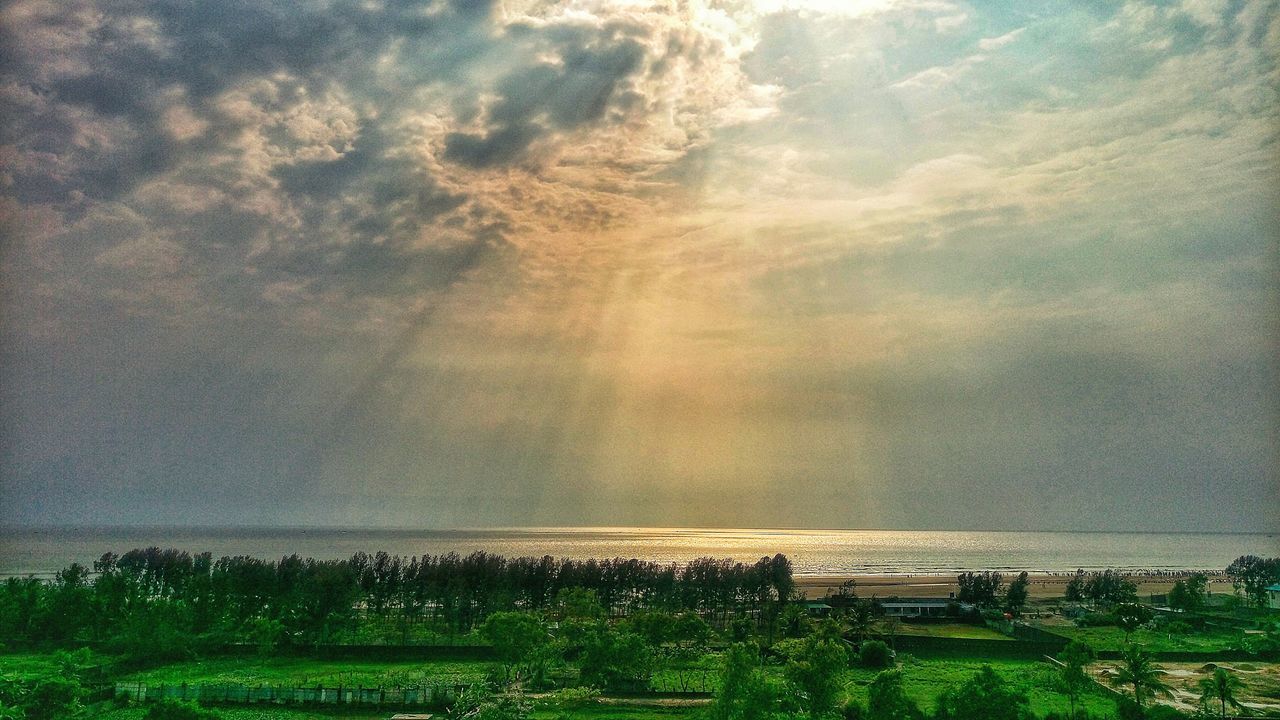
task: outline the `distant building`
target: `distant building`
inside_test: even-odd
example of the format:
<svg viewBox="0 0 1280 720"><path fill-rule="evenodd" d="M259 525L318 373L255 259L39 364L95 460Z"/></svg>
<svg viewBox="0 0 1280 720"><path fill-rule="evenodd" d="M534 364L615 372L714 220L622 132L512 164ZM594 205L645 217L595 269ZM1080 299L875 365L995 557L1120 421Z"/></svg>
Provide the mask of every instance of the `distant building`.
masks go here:
<svg viewBox="0 0 1280 720"><path fill-rule="evenodd" d="M804 603L804 607L807 613L812 617L826 617L830 615L832 607L826 603L810 601Z"/></svg>
<svg viewBox="0 0 1280 720"><path fill-rule="evenodd" d="M972 607L967 604L960 604L951 599L928 598L898 598L890 601L884 601L880 603L887 617L911 618L930 617L946 617L949 606L957 605L963 610Z"/></svg>
<svg viewBox="0 0 1280 720"><path fill-rule="evenodd" d="M1274 584L1266 588L1268 595L1268 606L1272 609L1280 609L1280 584Z"/></svg>

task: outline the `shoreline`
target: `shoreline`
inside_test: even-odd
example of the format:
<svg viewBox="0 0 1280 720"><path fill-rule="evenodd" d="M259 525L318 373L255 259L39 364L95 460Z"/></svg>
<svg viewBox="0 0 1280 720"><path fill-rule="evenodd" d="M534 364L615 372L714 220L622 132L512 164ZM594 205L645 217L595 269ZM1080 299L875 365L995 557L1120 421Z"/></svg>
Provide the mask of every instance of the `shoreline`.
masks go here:
<svg viewBox="0 0 1280 720"><path fill-rule="evenodd" d="M958 592L957 573L918 573L891 575L863 574L794 575L795 587L807 597L816 599L837 591L847 581L854 581L853 590L862 598L899 596L918 598L948 598L950 594ZM1183 571L1125 572L1120 573L1137 584L1139 596L1167 593L1176 581L1198 572L1205 574L1209 579L1209 592L1231 591L1231 582L1221 570L1211 571ZM1067 584L1074 575L1073 571L1069 573L1028 572L1030 583L1029 594L1032 599L1050 599L1063 597ZM1005 584L1017 576L1020 572L1001 571Z"/></svg>

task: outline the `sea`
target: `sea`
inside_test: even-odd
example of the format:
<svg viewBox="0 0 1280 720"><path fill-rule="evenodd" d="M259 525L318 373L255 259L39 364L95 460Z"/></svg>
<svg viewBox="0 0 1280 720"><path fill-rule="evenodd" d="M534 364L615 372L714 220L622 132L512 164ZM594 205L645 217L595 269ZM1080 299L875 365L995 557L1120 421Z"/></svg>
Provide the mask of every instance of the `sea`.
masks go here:
<svg viewBox="0 0 1280 720"><path fill-rule="evenodd" d="M571 558L634 558L676 564L700 557L730 558L747 563L781 552L789 557L797 576L886 575L942 575L968 570L1030 571L1034 573L1058 573L1107 568L1133 572L1176 572L1190 570L1221 570L1240 555L1280 556L1280 534L1053 532L654 528L517 528L449 530L325 528L213 528L127 527L86 529L80 528L0 528L0 576L50 576L73 562L87 566L107 552L121 554L133 548L157 547L212 553L214 557L246 555L275 560L291 554L320 559L347 558L354 553L383 551L403 556L484 551L496 555Z"/></svg>

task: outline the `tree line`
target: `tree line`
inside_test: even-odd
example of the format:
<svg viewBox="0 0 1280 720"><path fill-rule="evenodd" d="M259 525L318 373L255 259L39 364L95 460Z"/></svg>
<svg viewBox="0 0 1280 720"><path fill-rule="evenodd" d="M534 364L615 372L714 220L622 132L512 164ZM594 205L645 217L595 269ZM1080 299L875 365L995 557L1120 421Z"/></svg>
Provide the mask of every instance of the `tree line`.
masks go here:
<svg viewBox="0 0 1280 720"><path fill-rule="evenodd" d="M483 552L406 557L359 552L344 560L319 560L291 555L274 562L247 556L221 557L153 547L103 555L90 569L75 563L48 581L32 578L8 578L0 587L0 636L6 644L22 646L63 646L95 642L121 652L182 653L200 644L257 643L267 646L320 644L358 640L364 626L392 629L383 641L407 640L425 633L466 634L494 612L508 610L540 611L552 607L566 588L590 590L608 616L626 615L644 609L694 613L714 624L725 624L730 617L771 618L794 591L791 562L781 553L749 564L705 557L681 565L626 559L508 558Z"/></svg>

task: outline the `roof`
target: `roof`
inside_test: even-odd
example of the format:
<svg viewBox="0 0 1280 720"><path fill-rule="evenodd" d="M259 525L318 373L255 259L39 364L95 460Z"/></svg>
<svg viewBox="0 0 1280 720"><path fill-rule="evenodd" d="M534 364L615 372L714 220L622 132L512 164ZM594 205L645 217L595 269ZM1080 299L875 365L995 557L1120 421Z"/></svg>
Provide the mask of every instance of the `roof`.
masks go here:
<svg viewBox="0 0 1280 720"><path fill-rule="evenodd" d="M1268 586L1266 589L1269 591L1280 592L1280 583L1279 583Z"/></svg>
<svg viewBox="0 0 1280 720"><path fill-rule="evenodd" d="M879 604L884 607L899 607L908 606L912 607L923 606L933 606L944 607L955 602L955 600L931 598L929 599L901 599L893 601L884 601Z"/></svg>

